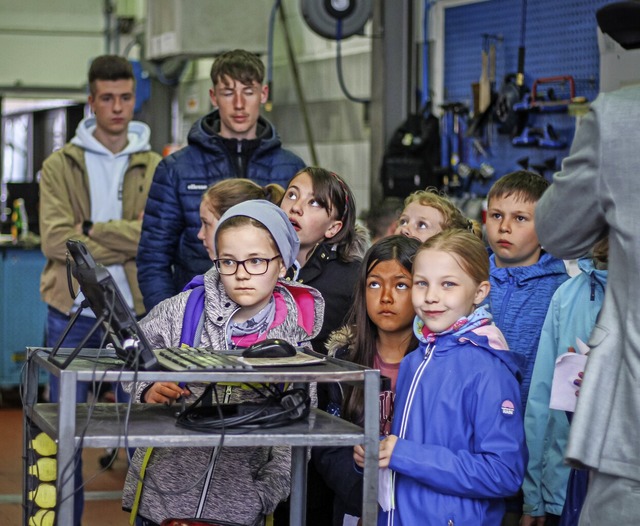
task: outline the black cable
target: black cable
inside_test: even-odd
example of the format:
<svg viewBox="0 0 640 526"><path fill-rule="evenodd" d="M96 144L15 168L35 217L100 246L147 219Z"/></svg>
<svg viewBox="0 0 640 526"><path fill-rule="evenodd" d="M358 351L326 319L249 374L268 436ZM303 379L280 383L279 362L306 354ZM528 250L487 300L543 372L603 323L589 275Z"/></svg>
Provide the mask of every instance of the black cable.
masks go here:
<svg viewBox="0 0 640 526"><path fill-rule="evenodd" d="M346 97L350 100L354 102L366 104L371 103L370 99L356 97L350 94L346 87L343 76L342 69L341 46L342 23L342 19L337 19L336 32L337 52L336 57L336 61L338 81L341 89Z"/></svg>
<svg viewBox="0 0 640 526"><path fill-rule="evenodd" d="M66 253L66 269L67 283L70 295L73 300L77 299L77 295L73 289L72 275L71 266L71 256L68 250Z"/></svg>
<svg viewBox="0 0 640 526"><path fill-rule="evenodd" d="M166 483L163 472L156 475L160 478L158 480L155 475L151 470L147 470L145 474L145 478L141 478L140 472L133 464L130 458L130 469L134 472L137 481L148 487L152 491L160 495L170 495L183 494L192 490L201 484L216 461L224 442L225 431L223 426L221 433L219 445L213 448L214 452L207 464L206 468L201 475L197 477L193 483L177 489L173 486L166 490L160 488L159 480ZM197 399L194 404L199 402L213 389L215 400L216 398L216 406L219 406L217 390L215 388L216 384L212 383L207 386L202 394ZM130 397L130 405L134 398ZM220 419L223 415L220 411Z"/></svg>
<svg viewBox="0 0 640 526"><path fill-rule="evenodd" d="M88 404L87 409L88 409L86 422L79 436L80 439L78 444L74 449L72 460L65 465L61 472L61 476L62 484L67 483L71 477L75 477L75 471L77 468L83 446L83 442L93 415L96 403L99 402L96 395L91 404ZM108 330L104 330L99 347L99 351L95 358L87 358L85 359L93 364L93 377L97 376L97 368L100 364L100 353L105 346L105 344L109 338ZM71 496L76 494L109 468L109 465L99 470L92 476L83 482L78 488L74 487L74 491L67 497L58 501L58 505L68 500ZM109 308L108 306L109 317L105 322L106 326L110 327L113 319L115 303L116 299L114 290L112 293ZM98 382L92 381L92 391L97 395L100 391L104 382L104 377L109 370L105 370L102 376ZM117 426L119 427L120 420L118 408L116 407ZM127 365L124 362L120 367L119 372L121 375ZM69 475L67 471L73 467L73 469ZM120 444L120 438L116 447L117 449ZM137 360L136 362L136 371L137 369Z"/></svg>
<svg viewBox="0 0 640 526"><path fill-rule="evenodd" d="M200 398L178 416L176 425L192 430L203 432L209 432L219 429L252 429L267 428L285 425L308 415L310 400L308 395L304 389L291 389L278 395L268 395L262 402L256 403L247 402L223 405L216 404L217 415L213 414L213 408L207 407L199 407ZM240 412L234 415L224 416L224 409L242 411L243 407L247 409L246 413Z"/></svg>
<svg viewBox="0 0 640 526"><path fill-rule="evenodd" d="M273 79L273 43L274 37L275 19L278 8L279 9L281 0L275 0L270 13L268 28L268 40L267 63L267 84L268 88L267 103L270 104L273 99L272 87ZM270 109L266 110L270 112Z"/></svg>

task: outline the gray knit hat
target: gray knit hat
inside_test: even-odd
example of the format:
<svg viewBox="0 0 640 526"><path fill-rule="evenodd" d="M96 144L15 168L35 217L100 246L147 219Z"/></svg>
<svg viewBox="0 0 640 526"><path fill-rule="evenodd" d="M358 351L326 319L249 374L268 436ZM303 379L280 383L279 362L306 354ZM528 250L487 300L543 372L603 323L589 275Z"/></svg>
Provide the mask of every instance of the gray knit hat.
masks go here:
<svg viewBox="0 0 640 526"><path fill-rule="evenodd" d="M274 204L266 200L249 200L236 205L227 210L220 218L214 233L214 247L217 254L217 232L220 227L227 219L237 216L245 216L254 219L264 225L273 238L282 257L284 266L288 268L292 266L298 254L300 243L297 233L291 224L286 213Z"/></svg>

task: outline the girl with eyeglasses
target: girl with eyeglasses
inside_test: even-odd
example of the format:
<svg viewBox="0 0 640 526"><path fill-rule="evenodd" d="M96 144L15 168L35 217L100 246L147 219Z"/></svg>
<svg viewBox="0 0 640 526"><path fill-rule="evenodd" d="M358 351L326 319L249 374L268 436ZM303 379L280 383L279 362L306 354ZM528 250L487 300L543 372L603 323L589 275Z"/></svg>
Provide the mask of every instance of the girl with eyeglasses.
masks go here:
<svg viewBox="0 0 640 526"><path fill-rule="evenodd" d="M316 289L281 279L298 254L299 240L285 213L275 205L265 200L252 200L234 206L221 216L213 237L216 258L213 266L204 276L205 305L201 345L215 349L245 347L268 338L280 338L294 344L303 345L318 334L323 320L324 301ZM137 503L138 524L159 524L167 518L193 516L195 510L202 508L202 517L250 525L264 525L264 520L290 492L291 449L287 446L268 447L224 447L216 454L212 448L155 448L146 465L143 488ZM179 346L186 302L193 290L187 290L160 303L142 320L141 325L147 339L155 347ZM136 383L134 398L136 402L170 403L184 396L188 404L202 394L205 385L190 383L187 389L172 382ZM141 468L147 450L139 448L133 457L123 492L123 507L130 510L134 507ZM218 385L214 388L218 401L228 403L257 400L262 395L239 384Z"/></svg>

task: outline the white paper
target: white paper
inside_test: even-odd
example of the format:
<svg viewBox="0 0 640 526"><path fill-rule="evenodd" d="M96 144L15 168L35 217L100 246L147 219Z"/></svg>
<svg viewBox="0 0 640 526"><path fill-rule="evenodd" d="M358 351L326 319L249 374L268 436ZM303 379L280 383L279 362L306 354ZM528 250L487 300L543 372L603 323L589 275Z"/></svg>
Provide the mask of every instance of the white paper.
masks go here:
<svg viewBox="0 0 640 526"><path fill-rule="evenodd" d="M581 354L588 354L588 353L590 349L587 344L583 342L580 338L576 338L576 351L580 353Z"/></svg>
<svg viewBox="0 0 640 526"><path fill-rule="evenodd" d="M388 468L379 468L378 491L378 501L382 509L386 512L394 508L393 499L392 471Z"/></svg>
<svg viewBox="0 0 640 526"><path fill-rule="evenodd" d="M569 352L562 355L557 358L554 371L549 407L553 409L574 412L577 401L576 391L580 388L573 383L579 377L577 373L584 372L588 356L585 354L589 349L587 345L579 339L576 339L576 350L579 352Z"/></svg>

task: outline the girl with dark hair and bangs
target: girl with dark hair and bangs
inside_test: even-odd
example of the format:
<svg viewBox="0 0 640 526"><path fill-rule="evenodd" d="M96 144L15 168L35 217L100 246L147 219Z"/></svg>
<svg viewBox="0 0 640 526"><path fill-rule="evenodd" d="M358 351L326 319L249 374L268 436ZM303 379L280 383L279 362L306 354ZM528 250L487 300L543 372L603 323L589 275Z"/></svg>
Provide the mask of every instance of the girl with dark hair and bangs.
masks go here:
<svg viewBox="0 0 640 526"><path fill-rule="evenodd" d="M338 174L323 168L309 166L299 171L289 183L280 206L287 215L300 240L300 248L296 262L288 270L286 278L315 288L321 293L325 301L324 321L320 333L310 342L316 352L326 354L325 344L330 334L344 325L348 313L354 301L354 293L362 258L370 243L368 231L363 227L356 224L356 205L354 196L348 185ZM332 521L331 501L332 493L323 482L311 463L307 483L307 526L325 526ZM328 402L328 384L321 383L318 392L318 407L325 408ZM286 507L276 511L276 523L288 524Z"/></svg>
<svg viewBox="0 0 640 526"><path fill-rule="evenodd" d="M381 370L380 413L380 436L388 435L390 429L397 376L401 361L407 353L418 347L418 341L413 332L412 325L415 316L411 296L413 258L420 244L418 239L395 235L380 240L369 249L363 260L355 292L355 299L345 326L331 334L327 347L329 355ZM362 492L362 475L352 468L353 447L327 447L312 449L312 458L316 468L326 483L335 492L333 518L333 525L348 524L361 514ZM332 389L326 410L362 426L364 406L362 386L331 384Z"/></svg>
<svg viewBox="0 0 640 526"><path fill-rule="evenodd" d="M320 291L326 302L324 325L319 335L312 343L315 351L326 354L325 343L330 333L343 325L348 311L353 302L354 290L362 257L369 244L369 237L365 228L356 224L356 207L354 195L345 181L335 173L320 167L306 167L298 172L289 183L280 206L286 213L300 240L300 249L296 262L287 272L287 278L313 287Z"/></svg>

